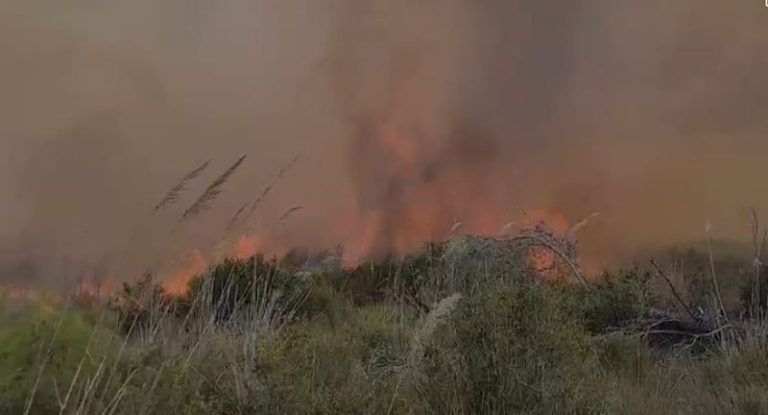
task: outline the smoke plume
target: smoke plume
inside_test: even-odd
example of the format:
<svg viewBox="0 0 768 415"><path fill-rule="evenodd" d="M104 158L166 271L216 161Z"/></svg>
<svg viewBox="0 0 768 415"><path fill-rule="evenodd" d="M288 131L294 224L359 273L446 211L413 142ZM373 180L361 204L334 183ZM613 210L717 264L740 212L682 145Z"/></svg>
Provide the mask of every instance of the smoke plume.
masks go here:
<svg viewBox="0 0 768 415"><path fill-rule="evenodd" d="M597 211L602 214L581 231L585 253L602 262L622 258L640 247L700 238L709 219L719 237L734 237L748 233L746 208L768 206L764 164L768 139L768 11L760 1L654 0L644 2L503 0L362 1L358 0L86 1L66 2L7 0L0 7L0 188L6 198L0 209L0 282L61 284L81 277L116 278L171 265L192 250L213 254L247 234L259 238L258 246L278 250L297 245L331 248L340 243L359 254L404 251L455 232L497 233L509 224L538 218L575 223ZM181 226L176 218L242 153L249 157L224 185L211 208ZM209 168L185 186L174 205L155 213L152 209L178 179L210 159ZM238 209L253 201L274 181L275 185L246 222L229 226ZM303 157L275 183L275 177L298 153ZM286 211L296 206L303 206L281 221Z"/></svg>

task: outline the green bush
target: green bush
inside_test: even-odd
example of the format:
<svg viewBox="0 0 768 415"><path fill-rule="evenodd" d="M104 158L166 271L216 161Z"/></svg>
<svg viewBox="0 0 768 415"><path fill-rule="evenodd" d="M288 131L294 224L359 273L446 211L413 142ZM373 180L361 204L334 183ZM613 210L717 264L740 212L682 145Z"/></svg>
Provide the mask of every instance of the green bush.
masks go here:
<svg viewBox="0 0 768 415"><path fill-rule="evenodd" d="M584 309L587 329L593 333L602 333L609 330L623 328L640 317L646 312L653 301L649 274L642 274L636 270L614 274L605 274L587 287L583 294L582 305Z"/></svg>
<svg viewBox="0 0 768 415"><path fill-rule="evenodd" d="M288 311L297 312L306 297L309 286L308 281L280 268L276 258L266 259L261 256L255 256L248 259L238 259L228 258L214 266L205 273L192 279L189 284L187 294L182 298L177 300L177 308L181 316L194 311L214 314L217 321L223 322L228 320L238 313L247 312L268 313L272 311ZM244 315L245 318L257 318L254 316Z"/></svg>
<svg viewBox="0 0 768 415"><path fill-rule="evenodd" d="M322 318L291 327L282 335L266 339L258 345L253 371L261 387L260 396L249 409L261 413L385 413L390 405L396 379L395 372L404 362L409 345L411 319L402 315L395 309L384 306L369 306L354 311L346 320L335 322Z"/></svg>
<svg viewBox="0 0 768 415"><path fill-rule="evenodd" d="M64 399L71 385L80 386L78 381L91 376L108 355L113 334L97 327L79 311L65 309L51 300L42 299L29 304L24 314L13 318L0 313L0 413L23 413L27 401L32 399L34 404L32 413L59 413L59 399Z"/></svg>
<svg viewBox="0 0 768 415"><path fill-rule="evenodd" d="M487 286L461 304L451 320L451 325L444 330L425 356L426 373L442 375L437 379L433 378L422 386L431 392L425 395L426 407L439 408L438 413L508 413L512 412L539 413L594 412L599 406L590 382L596 362L592 341L585 330L576 303L569 299L570 288L547 283L536 283L512 285L498 283ZM443 400L447 389L454 400ZM444 407L448 402L462 407Z"/></svg>

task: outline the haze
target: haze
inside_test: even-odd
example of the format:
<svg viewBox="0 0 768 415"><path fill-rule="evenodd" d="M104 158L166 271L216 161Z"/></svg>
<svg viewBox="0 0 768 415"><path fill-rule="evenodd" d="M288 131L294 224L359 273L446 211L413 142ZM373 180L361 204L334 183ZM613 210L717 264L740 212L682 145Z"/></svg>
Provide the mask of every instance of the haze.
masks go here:
<svg viewBox="0 0 768 415"><path fill-rule="evenodd" d="M402 219L403 205L434 206L444 217L433 226L456 220L497 227L535 209L561 214L573 223L596 211L602 214L582 232L586 253L604 261L625 257L637 248L703 237L705 220L712 221L717 237L748 237L747 208L768 206L765 161L768 137L768 11L760 1L695 0L618 2L611 0L559 1L520 0L436 1L285 0L155 1L82 0L69 2L6 0L0 4L0 186L5 197L0 209L0 281L59 283L103 266L120 276L175 261L191 250L213 251L230 236L223 231L238 207L255 199L291 159L299 153L302 159L279 180L244 231L271 235L282 243L326 248L350 240L342 224L350 209L382 211L389 216L382 234L410 228ZM380 148L372 124L394 129L396 137L416 147L419 182L392 202L386 182L403 173ZM244 153L249 157L215 202L193 222L179 225L178 217L204 187ZM206 176L189 188L173 207L154 215L151 208L179 178L206 160L213 160ZM280 220L284 211L299 204L303 208ZM399 238L389 235L382 244L385 250Z"/></svg>

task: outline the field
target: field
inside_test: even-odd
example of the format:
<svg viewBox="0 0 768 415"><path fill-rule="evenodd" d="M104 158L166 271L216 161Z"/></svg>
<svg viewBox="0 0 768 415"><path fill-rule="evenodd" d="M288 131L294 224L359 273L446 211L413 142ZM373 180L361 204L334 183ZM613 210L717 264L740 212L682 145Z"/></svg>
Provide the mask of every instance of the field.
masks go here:
<svg viewBox="0 0 768 415"><path fill-rule="evenodd" d="M563 241L539 230L510 240L459 236L402 258L385 258L345 269L329 260L313 261L307 252L295 251L283 258L228 259L191 281L184 296L168 296L150 273L107 299L83 292L65 298L41 296L23 301L6 298L0 328L0 413L58 414L248 414L252 413L469 414L473 413L688 414L759 414L768 412L768 340L763 318L765 301L751 301L765 291L748 289L765 278L751 264L709 255L693 249L664 257L659 266L612 272L580 282ZM532 266L530 252L546 245L560 253L545 271ZM687 258L687 272L676 272L670 258Z"/></svg>

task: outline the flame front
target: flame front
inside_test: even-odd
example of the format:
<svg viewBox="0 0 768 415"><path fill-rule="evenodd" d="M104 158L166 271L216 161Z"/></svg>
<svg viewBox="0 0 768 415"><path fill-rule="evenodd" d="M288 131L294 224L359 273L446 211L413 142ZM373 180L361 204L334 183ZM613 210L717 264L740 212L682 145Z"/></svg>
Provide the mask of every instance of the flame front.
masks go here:
<svg viewBox="0 0 768 415"><path fill-rule="evenodd" d="M350 162L353 184L346 198L346 207L340 211L335 230L335 240L326 240L328 246L305 246L299 238L301 231L293 235L281 234L242 235L226 246L224 256L246 259L258 254L281 256L293 247L320 248L326 249L338 243L343 247L342 262L345 267L354 267L365 259L378 259L388 255L401 256L416 251L431 241L443 241L455 235L466 234L491 236L508 235L517 230L532 227L544 221L554 233L567 234L570 223L564 215L542 208L525 212L510 207L504 192L505 179L502 173L492 167L499 164L494 146L496 141L464 131L447 140L434 140L427 134L403 129L392 123L372 121L361 123L351 145ZM193 251L184 265L165 280L164 286L171 294L181 294L192 277L204 272L209 263L200 251ZM554 254L545 250L532 250L529 259L530 265L537 269L549 269L555 262Z"/></svg>
<svg viewBox="0 0 768 415"><path fill-rule="evenodd" d="M434 140L425 134L406 134L392 123L374 122L361 122L352 146L351 158L352 174L356 179L347 210L341 219L342 243L345 248L344 264L352 265L366 257L376 258L387 254L402 255L418 249L429 241L440 241L457 234L495 235L545 222L557 233L565 233L568 229L568 221L564 216L545 209L537 209L525 214L516 221L512 220L504 195L504 177L491 166L498 165L494 141L482 135L461 131L449 140ZM443 146L434 146L437 141L443 142ZM542 258L544 266L549 261Z"/></svg>
<svg viewBox="0 0 768 415"><path fill-rule="evenodd" d="M162 285L166 292L172 295L182 295L186 292L189 281L193 278L205 272L208 266L208 262L200 250L193 250L187 257L185 263L168 277L163 279Z"/></svg>

